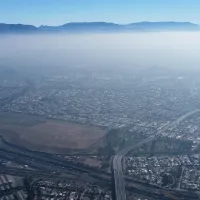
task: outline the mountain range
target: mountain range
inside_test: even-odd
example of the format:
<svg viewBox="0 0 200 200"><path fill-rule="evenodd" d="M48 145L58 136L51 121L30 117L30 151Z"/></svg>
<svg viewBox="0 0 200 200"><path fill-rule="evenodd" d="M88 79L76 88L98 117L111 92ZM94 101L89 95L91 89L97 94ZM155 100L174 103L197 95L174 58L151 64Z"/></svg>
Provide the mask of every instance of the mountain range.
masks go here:
<svg viewBox="0 0 200 200"><path fill-rule="evenodd" d="M30 25L18 24L10 24L0 23L0 33L53 33L62 32L69 33L98 32L141 32L172 31L199 31L200 29L200 25L189 22L141 22L126 24L122 25L122 24L109 23L105 22L74 22L72 23L67 23L60 26L42 26L38 27Z"/></svg>

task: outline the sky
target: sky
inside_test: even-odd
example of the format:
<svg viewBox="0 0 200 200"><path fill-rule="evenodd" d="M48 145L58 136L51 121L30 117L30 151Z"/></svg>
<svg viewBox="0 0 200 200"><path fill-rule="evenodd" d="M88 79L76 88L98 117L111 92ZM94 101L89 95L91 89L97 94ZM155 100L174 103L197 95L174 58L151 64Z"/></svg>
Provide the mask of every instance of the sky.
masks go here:
<svg viewBox="0 0 200 200"><path fill-rule="evenodd" d="M142 21L188 21L200 24L200 0L0 0L0 23L16 23L31 24L36 26L45 25L59 25L71 22L82 22L101 21L118 23L123 24Z"/></svg>

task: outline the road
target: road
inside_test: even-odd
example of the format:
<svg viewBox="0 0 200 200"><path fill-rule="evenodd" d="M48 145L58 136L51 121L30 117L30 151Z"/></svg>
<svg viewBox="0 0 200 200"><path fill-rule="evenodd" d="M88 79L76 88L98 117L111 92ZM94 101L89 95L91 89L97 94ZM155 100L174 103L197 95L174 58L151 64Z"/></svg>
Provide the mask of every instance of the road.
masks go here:
<svg viewBox="0 0 200 200"><path fill-rule="evenodd" d="M125 185L123 176L122 161L123 157L131 151L143 145L144 144L154 140L155 138L156 137L151 137L144 140L139 143L138 143L134 146L130 146L124 149L114 156L113 163L114 183L115 181L115 199L118 200L126 200L126 196Z"/></svg>
<svg viewBox="0 0 200 200"><path fill-rule="evenodd" d="M44 177L49 179L62 180L77 180L77 177L73 175L67 174L69 175L66 175L62 174L58 175L43 171L35 170L25 169L21 169L12 167L4 166L0 166L0 174L3 174L15 176L25 177L29 175L39 178L37 177Z"/></svg>
<svg viewBox="0 0 200 200"><path fill-rule="evenodd" d="M180 122L191 116L196 113L200 111L199 109L196 109L196 110L189 112L185 114L173 122L164 126L154 135L138 143L133 146L129 146L119 152L114 156L113 161L113 170L115 189L115 199L118 200L126 200L125 182L124 182L122 165L122 161L123 157L131 151L138 148L144 144L145 144L154 140L160 135L164 132L169 128L173 129L174 128L178 125L180 124Z"/></svg>

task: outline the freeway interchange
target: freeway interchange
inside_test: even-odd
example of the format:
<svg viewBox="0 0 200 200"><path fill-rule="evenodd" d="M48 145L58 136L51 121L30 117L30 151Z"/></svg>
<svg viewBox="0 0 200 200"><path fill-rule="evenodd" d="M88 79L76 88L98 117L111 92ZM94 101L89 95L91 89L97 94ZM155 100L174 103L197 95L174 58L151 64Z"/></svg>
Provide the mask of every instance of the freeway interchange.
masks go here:
<svg viewBox="0 0 200 200"><path fill-rule="evenodd" d="M28 175L39 178L39 177L43 177L47 179L66 180L85 181L84 173L87 175L87 181L93 183L103 185L104 187L111 188L111 173L102 171L97 169L78 164L75 164L58 157L52 154L37 152L26 149L9 143L2 137L0 137L0 157L6 160L11 160L16 161L20 163L24 166L26 165L30 168L19 168L0 166L0 174L7 174L24 177ZM147 192L148 190L148 195L156 196L158 191L163 195L164 189L160 188L155 189L155 188L149 186L141 181L128 178L123 176L122 161L123 157L131 151L140 147L145 144L154 140L162 133L166 131L170 127L175 127L183 120L197 112L200 110L195 110L179 118L173 122L163 127L154 135L141 141L133 146L129 146L123 149L116 154L113 159L112 166L112 172L114 180L115 192L114 190L116 200L126 200L126 190L129 190L128 185L125 186L125 180L130 183L135 187L135 191L141 192L143 190ZM166 197L165 197L165 199L171 199Z"/></svg>
<svg viewBox="0 0 200 200"><path fill-rule="evenodd" d="M160 129L157 134L153 135L138 143L133 146L129 146L124 149L120 151L114 156L112 166L113 173L114 179L115 191L115 195L114 195L116 200L126 200L126 195L125 184L123 175L122 162L123 157L129 153L131 151L140 147L145 144L150 142L154 140L158 137L159 137L161 133L165 132L168 128L174 128L182 121L194 114L200 111L199 109L197 109L188 113L187 113L179 118L173 122L169 124L168 124Z"/></svg>

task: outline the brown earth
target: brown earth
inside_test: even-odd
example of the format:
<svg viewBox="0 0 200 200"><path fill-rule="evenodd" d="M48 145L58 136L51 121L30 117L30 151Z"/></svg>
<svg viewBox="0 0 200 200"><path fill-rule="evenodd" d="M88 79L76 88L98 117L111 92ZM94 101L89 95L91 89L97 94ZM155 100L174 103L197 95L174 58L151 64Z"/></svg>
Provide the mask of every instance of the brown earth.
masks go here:
<svg viewBox="0 0 200 200"><path fill-rule="evenodd" d="M45 122L41 123L34 124L30 126L25 126L21 124L14 123L8 124L10 123L4 123L0 122L0 134L9 142L31 149L39 151L51 152L58 153L68 153L72 151L76 151L85 150L89 149L92 145L96 144L106 133L106 131L101 129L97 127L93 127L89 126L72 123L59 122L55 120L46 120Z"/></svg>
<svg viewBox="0 0 200 200"><path fill-rule="evenodd" d="M102 165L102 161L101 161L98 159L93 157L85 156L83 157L81 157L79 158L80 162L81 162L92 167L95 167L100 168Z"/></svg>

